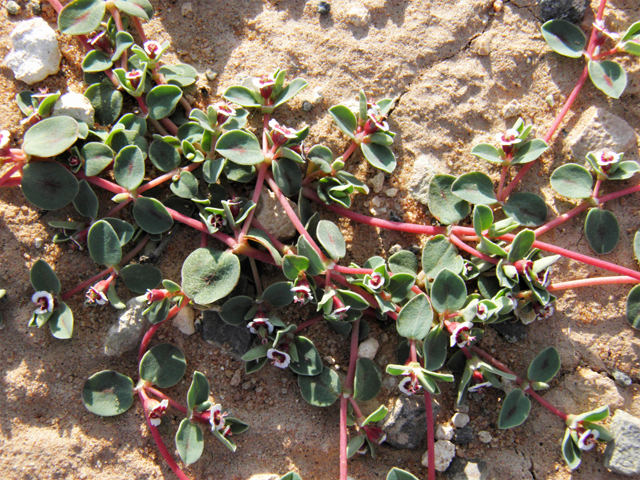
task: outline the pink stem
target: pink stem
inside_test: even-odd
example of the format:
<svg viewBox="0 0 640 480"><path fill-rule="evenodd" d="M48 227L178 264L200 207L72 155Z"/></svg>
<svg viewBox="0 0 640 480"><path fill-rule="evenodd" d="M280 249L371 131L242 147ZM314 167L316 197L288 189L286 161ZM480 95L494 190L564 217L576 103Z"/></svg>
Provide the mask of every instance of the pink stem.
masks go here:
<svg viewBox="0 0 640 480"><path fill-rule="evenodd" d="M501 175L498 188L497 197L499 200L502 196L502 190L503 192L504 185L506 178L507 173L510 165L503 165L501 173Z"/></svg>
<svg viewBox="0 0 640 480"><path fill-rule="evenodd" d="M491 257L482 253L470 246L463 242L454 234L450 234L449 238L452 243L457 246L461 249L479 258L494 264L497 265L499 262L499 260Z"/></svg>
<svg viewBox="0 0 640 480"><path fill-rule="evenodd" d="M357 268L341 266L336 264L330 269L336 272L347 274L362 274L364 275L373 273L373 269L363 268Z"/></svg>
<svg viewBox="0 0 640 480"><path fill-rule="evenodd" d="M167 318L161 322L158 323L151 326L148 331L144 335L140 345L139 352L139 356L138 361L140 362L145 353L152 338L155 333L159 328L163 324L173 317L183 308L189 303L189 299L185 297L181 304L182 305L174 305L169 311Z"/></svg>
<svg viewBox="0 0 640 480"><path fill-rule="evenodd" d="M124 29L121 17L120 12L115 6L108 8L114 20L118 32L124 31ZM122 54L120 59L121 63L121 68L127 71L128 69L128 53L126 49Z"/></svg>
<svg viewBox="0 0 640 480"><path fill-rule="evenodd" d="M3 187L10 187L17 186L21 185L22 177L22 176L18 177L13 177L9 179L4 183Z"/></svg>
<svg viewBox="0 0 640 480"><path fill-rule="evenodd" d="M165 128L167 132L174 136L177 135L178 129L178 127L168 118L163 118L159 120L160 124Z"/></svg>
<svg viewBox="0 0 640 480"><path fill-rule="evenodd" d="M262 187L268 168L267 162L263 162L260 166L256 183L252 199L253 203L257 205L259 201ZM251 224L256 209L254 208L249 214L247 218L244 222L242 229L238 237L238 241L241 242L243 237L245 236Z"/></svg>
<svg viewBox="0 0 640 480"><path fill-rule="evenodd" d="M284 253L286 245L278 240L275 236L264 227L262 225L256 218L253 218L251 222L252 226L261 230L266 234L273 245L280 253Z"/></svg>
<svg viewBox="0 0 640 480"><path fill-rule="evenodd" d="M77 177L85 180L89 183L99 187L116 194L125 193L128 191L126 189L114 183L102 178L94 176L88 177L82 172L80 171L76 173Z"/></svg>
<svg viewBox="0 0 640 480"><path fill-rule="evenodd" d="M200 242L201 249L202 248L207 248L208 246L208 234L207 234L204 232L200 232L201 237Z"/></svg>
<svg viewBox="0 0 640 480"><path fill-rule="evenodd" d="M600 60L609 56L619 53L617 47L614 48L606 51L594 56L592 56L592 60Z"/></svg>
<svg viewBox="0 0 640 480"><path fill-rule="evenodd" d="M362 296L373 309L378 308L378 303L374 296L369 293L363 289L355 285L350 284L345 277L339 274L332 271L331 276L343 285Z"/></svg>
<svg viewBox="0 0 640 480"><path fill-rule="evenodd" d="M83 291L88 287L92 285L100 279L114 271L113 267L109 267L109 268L95 275L89 279L81 283L75 287L71 290L61 295L61 300L66 301L67 300L77 293Z"/></svg>
<svg viewBox="0 0 640 480"><path fill-rule="evenodd" d="M347 411L348 399L343 395L340 396L340 434L339 432L340 457L339 463L340 469L340 480L347 480L348 473L347 458Z"/></svg>
<svg viewBox="0 0 640 480"><path fill-rule="evenodd" d="M574 217L586 209L590 206L588 202L584 201L582 203L575 207L567 213L561 215L553 220L542 226L538 228L534 231L536 238L541 235Z"/></svg>
<svg viewBox="0 0 640 480"><path fill-rule="evenodd" d="M145 33L140 20L138 17L131 17L135 28L142 43L144 44L147 40Z"/></svg>
<svg viewBox="0 0 640 480"><path fill-rule="evenodd" d="M363 421L366 417L363 414L360 408L357 403L353 398L354 397L349 397L348 399L350 404L351 404L353 409L356 416L359 421Z"/></svg>
<svg viewBox="0 0 640 480"><path fill-rule="evenodd" d="M56 13L60 13L60 11L64 8L58 0L47 0L50 5L56 10Z"/></svg>
<svg viewBox="0 0 640 480"><path fill-rule="evenodd" d="M600 285L640 283L640 279L638 279L626 276L615 276L613 277L605 277L589 278L551 284L547 289L549 292L567 289Z"/></svg>
<svg viewBox="0 0 640 480"><path fill-rule="evenodd" d="M202 165L199 163L193 163L183 168L179 168L172 171L159 176L145 184L137 188L137 193L140 194L149 189L156 187L164 182L173 178L173 176L180 174L182 172L187 171L191 172Z"/></svg>
<svg viewBox="0 0 640 480"><path fill-rule="evenodd" d="M346 161L349 157L356 149L358 147L358 143L357 143L354 140L343 154L342 156L343 162L347 163L346 162Z"/></svg>
<svg viewBox="0 0 640 480"><path fill-rule="evenodd" d="M598 197L599 190L601 186L603 180L597 179L591 196L595 199L599 198Z"/></svg>
<svg viewBox="0 0 640 480"><path fill-rule="evenodd" d="M174 408L181 412L181 413L186 414L188 410L183 405L175 401L166 395L162 392L150 386L145 386L144 388L147 392L152 394L157 397L168 400L169 404Z"/></svg>
<svg viewBox="0 0 640 480"><path fill-rule="evenodd" d="M340 480L347 480L347 400L353 393L355 373L357 361L359 328L360 318L351 324L352 326L350 348L350 356L349 367L341 399L340 408Z"/></svg>
<svg viewBox="0 0 640 480"><path fill-rule="evenodd" d="M23 164L19 163L12 166L5 174L0 177L0 186L3 186L12 176L15 172L20 170L23 168ZM15 177L21 179L21 175L20 177Z"/></svg>
<svg viewBox="0 0 640 480"><path fill-rule="evenodd" d="M169 134L160 123L160 122L154 119L152 119L148 118L148 119L154 126L159 133L160 134L164 136L168 136Z"/></svg>

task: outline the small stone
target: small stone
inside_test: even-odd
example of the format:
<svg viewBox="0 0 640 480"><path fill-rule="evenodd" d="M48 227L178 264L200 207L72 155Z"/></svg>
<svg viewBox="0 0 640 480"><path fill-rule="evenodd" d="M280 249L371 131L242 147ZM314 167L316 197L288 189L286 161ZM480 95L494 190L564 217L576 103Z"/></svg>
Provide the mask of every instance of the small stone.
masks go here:
<svg viewBox="0 0 640 480"><path fill-rule="evenodd" d="M527 336L528 327L518 320L514 321L508 321L492 324L493 328L510 343L516 343L523 339Z"/></svg>
<svg viewBox="0 0 640 480"><path fill-rule="evenodd" d="M479 459L463 459L459 457L455 457L445 474L449 480L487 480L489 477L487 463ZM517 477L520 478L527 478L525 477Z"/></svg>
<svg viewBox="0 0 640 480"><path fill-rule="evenodd" d="M435 470L443 473L449 466L455 455L455 445L447 440L439 440L434 444ZM424 453L422 460L422 465L428 468L428 451Z"/></svg>
<svg viewBox="0 0 640 480"><path fill-rule="evenodd" d="M218 74L218 73L210 69L208 69L205 73L206 78L210 81L214 81L217 78Z"/></svg>
<svg viewBox="0 0 640 480"><path fill-rule="evenodd" d="M392 198L396 196L398 192L398 189L394 188L390 188L386 190L385 193L388 197Z"/></svg>
<svg viewBox="0 0 640 480"><path fill-rule="evenodd" d="M389 255L393 255L397 253L402 250L403 250L402 246L399 244L395 244L389 248ZM386 342L383 338L382 340L384 344ZM392 212L390 212L390 215L394 213ZM388 340L388 336L387 334L387 338Z"/></svg>
<svg viewBox="0 0 640 480"><path fill-rule="evenodd" d="M19 22L9 35L13 46L3 62L13 71L16 79L31 85L43 80L49 75L58 73L61 56L55 32L42 18L38 17L25 21Z"/></svg>
<svg viewBox="0 0 640 480"><path fill-rule="evenodd" d="M252 385L251 381L247 381L242 384L242 389L246 391L247 390L249 390L252 386Z"/></svg>
<svg viewBox="0 0 640 480"><path fill-rule="evenodd" d="M329 365L335 365L336 361L334 357L330 356L325 356L324 359Z"/></svg>
<svg viewBox="0 0 640 480"><path fill-rule="evenodd" d="M516 100L513 100L503 108L503 117L505 118L509 118L514 117L520 115L521 111L521 107L520 103Z"/></svg>
<svg viewBox="0 0 640 480"><path fill-rule="evenodd" d="M260 195L260 201L256 209L255 218L269 231L280 240L286 240L292 238L297 232L280 203L277 199L275 194L263 186ZM287 198L287 200L292 209L297 212L297 205Z"/></svg>
<svg viewBox="0 0 640 480"><path fill-rule="evenodd" d="M380 193L382 189L385 178L384 173L379 171L376 175L368 180L369 185L371 185L375 193Z"/></svg>
<svg viewBox="0 0 640 480"><path fill-rule="evenodd" d="M540 8L540 14L544 21L555 19L563 19L575 23L579 23L584 17L588 3L588 0L540 0L539 4Z"/></svg>
<svg viewBox="0 0 640 480"><path fill-rule="evenodd" d="M389 214L389 220L393 222L400 223L404 222L403 221L403 219L393 211L390 211Z"/></svg>
<svg viewBox="0 0 640 480"><path fill-rule="evenodd" d="M320 88L316 88L310 93L312 93L310 98L308 99L315 105L317 105L321 103L324 99L324 97L321 89Z"/></svg>
<svg viewBox="0 0 640 480"><path fill-rule="evenodd" d="M492 441L492 437L490 433L486 431L483 430L483 431L478 432L478 436L479 440L483 443L489 443Z"/></svg>
<svg viewBox="0 0 640 480"><path fill-rule="evenodd" d="M235 371L230 381L230 385L235 387L240 385L242 381L242 375L243 369L240 368Z"/></svg>
<svg viewBox="0 0 640 480"><path fill-rule="evenodd" d="M312 103L308 101L304 101L302 105L302 107L303 111L308 112L309 112L313 109L313 105Z"/></svg>
<svg viewBox="0 0 640 480"><path fill-rule="evenodd" d="M616 382L623 387L627 387L631 386L633 382L631 378L626 374L625 373L618 370L613 370L612 375Z"/></svg>
<svg viewBox="0 0 640 480"><path fill-rule="evenodd" d="M361 4L358 3L350 8L346 13L345 18L347 23L351 24L356 27L364 27L370 22L371 18L369 11Z"/></svg>
<svg viewBox="0 0 640 480"><path fill-rule="evenodd" d="M42 12L42 6L39 0L31 0L27 5L27 6L31 11L34 15L40 15Z"/></svg>
<svg viewBox="0 0 640 480"><path fill-rule="evenodd" d="M465 445L473 442L474 438L474 433L472 427L469 425L465 427L455 430L454 440L453 440L456 445Z"/></svg>
<svg viewBox="0 0 640 480"><path fill-rule="evenodd" d="M140 338L146 329L148 323L145 316L141 313L147 308L146 302L139 302L135 297L127 302L127 308L119 317L116 323L109 329L104 344L104 354L108 356L118 356L139 346Z"/></svg>
<svg viewBox="0 0 640 480"><path fill-rule="evenodd" d="M472 43L471 48L472 52L480 56L488 56L491 52L491 48L492 38L490 34L486 33L479 37Z"/></svg>
<svg viewBox="0 0 640 480"><path fill-rule="evenodd" d="M277 474L256 474L248 478L248 480L278 480L281 476Z"/></svg>
<svg viewBox="0 0 640 480"><path fill-rule="evenodd" d="M37 237L34 241L34 247L38 249L42 247L44 242L42 238Z"/></svg>
<svg viewBox="0 0 640 480"><path fill-rule="evenodd" d="M403 449L413 449L419 446L426 431L427 426L424 420L425 409L424 396L408 396L402 395L393 402L391 409L383 421L381 427L387 435L386 443L393 447ZM433 416L437 416L441 406L434 400L432 400Z"/></svg>
<svg viewBox="0 0 640 480"><path fill-rule="evenodd" d="M456 412L465 413L469 413L469 405L464 404L462 405L456 405L455 404L454 409Z"/></svg>
<svg viewBox="0 0 640 480"><path fill-rule="evenodd" d="M398 382L395 376L385 375L382 382L382 387L388 390L389 391L393 391L397 386Z"/></svg>
<svg viewBox="0 0 640 480"><path fill-rule="evenodd" d="M183 334L187 335L191 335L195 333L194 312L192 308L188 306L186 306L177 313L173 319L173 323Z"/></svg>
<svg viewBox="0 0 640 480"><path fill-rule="evenodd" d="M212 308L203 312L202 325L202 338L209 343L221 347L227 344L231 350L231 354L238 359L248 351L253 341L251 333L244 325L240 326L230 325L223 321L218 312Z"/></svg>
<svg viewBox="0 0 640 480"><path fill-rule="evenodd" d="M21 8L19 4L14 1L10 1L6 3L5 7L7 11L10 15L19 15L21 12Z"/></svg>
<svg viewBox="0 0 640 480"><path fill-rule="evenodd" d="M326 15L330 13L331 7L331 6L328 2L322 1L320 2L319 2L317 6L317 10L318 14L322 15Z"/></svg>
<svg viewBox="0 0 640 480"><path fill-rule="evenodd" d="M61 96L56 102L53 107L52 116L68 116L85 123L92 127L94 124L95 110L88 98L81 94L72 92L70 92Z"/></svg>
<svg viewBox="0 0 640 480"><path fill-rule="evenodd" d="M553 94L548 94L545 98L546 103L550 106L548 107L553 107L555 104L555 100Z"/></svg>
<svg viewBox="0 0 640 480"><path fill-rule="evenodd" d="M372 198L371 203L374 207L380 207L381 205L381 201L379 197L378 196L374 196L376 197Z"/></svg>
<svg viewBox="0 0 640 480"><path fill-rule="evenodd" d="M422 204L427 205L428 201L428 192L429 184L434 175L438 174L445 173L439 166L440 160L434 156L426 155L420 155L414 163L413 169L408 186L413 197Z"/></svg>
<svg viewBox="0 0 640 480"><path fill-rule="evenodd" d="M470 419L469 415L465 413L457 413L453 415L452 420L453 425L457 428L463 428L469 423Z"/></svg>
<svg viewBox="0 0 640 480"><path fill-rule="evenodd" d="M622 410L617 410L614 415L609 429L614 438L607 446L604 455L604 466L615 473L626 475L631 477L640 475L640 419L637 418Z"/></svg>
<svg viewBox="0 0 640 480"><path fill-rule="evenodd" d="M379 346L379 342L374 338L370 337L361 343L358 348L358 358L367 358L373 360L377 353Z"/></svg>
<svg viewBox="0 0 640 480"><path fill-rule="evenodd" d="M186 16L192 14L193 12L193 7L191 3L190 2L186 2L181 5L181 12L182 16Z"/></svg>
<svg viewBox="0 0 640 480"><path fill-rule="evenodd" d="M452 426L439 424L436 428L435 433L435 438L439 440L452 440L454 436L454 429Z"/></svg>

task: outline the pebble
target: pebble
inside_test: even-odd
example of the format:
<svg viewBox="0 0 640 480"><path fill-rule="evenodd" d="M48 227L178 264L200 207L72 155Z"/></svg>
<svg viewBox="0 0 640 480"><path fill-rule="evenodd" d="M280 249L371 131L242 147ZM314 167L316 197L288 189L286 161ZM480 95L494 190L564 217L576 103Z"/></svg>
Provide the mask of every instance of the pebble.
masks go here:
<svg viewBox="0 0 640 480"><path fill-rule="evenodd" d="M469 423L470 419L469 415L465 413L455 413L452 418L452 422L456 428L463 428Z"/></svg>
<svg viewBox="0 0 640 480"><path fill-rule="evenodd" d="M472 427L468 425L463 428L457 429L455 433L453 442L457 445L465 445L469 444L473 442L475 437Z"/></svg>
<svg viewBox="0 0 640 480"><path fill-rule="evenodd" d="M390 188L386 190L385 193L388 197L392 198L396 196L398 192L398 189L394 188Z"/></svg>
<svg viewBox="0 0 640 480"><path fill-rule="evenodd" d="M186 306L179 311L173 319L173 323L183 334L187 335L191 335L195 333L194 312L192 308L188 306Z"/></svg>
<svg viewBox="0 0 640 480"><path fill-rule="evenodd" d="M44 242L42 238L37 237L34 241L34 244L35 248L39 249L40 248L43 246Z"/></svg>
<svg viewBox="0 0 640 480"><path fill-rule="evenodd" d="M480 56L488 56L491 52L492 37L488 34L484 34L476 39L472 46L472 51Z"/></svg>
<svg viewBox="0 0 640 480"><path fill-rule="evenodd" d="M577 23L581 21L585 14L588 2L588 0L540 0L539 5L541 18L542 17L545 22L552 19L563 19L572 22Z"/></svg>
<svg viewBox="0 0 640 480"><path fill-rule="evenodd" d="M5 7L7 11L10 15L19 15L21 12L21 8L19 4L14 1L10 1L6 3Z"/></svg>
<svg viewBox="0 0 640 480"><path fill-rule="evenodd" d="M371 204L376 207L380 207L381 205L381 201L379 197L377 196L376 196L371 200Z"/></svg>
<svg viewBox="0 0 640 480"><path fill-rule="evenodd" d="M242 380L242 375L243 369L241 368L235 371L230 381L230 385L235 387L241 384Z"/></svg>
<svg viewBox="0 0 640 480"><path fill-rule="evenodd" d="M390 211L389 214L389 220L393 222L400 223L404 222L403 221L402 217L401 217L393 211Z"/></svg>
<svg viewBox="0 0 640 480"><path fill-rule="evenodd" d="M503 108L503 116L504 118L508 118L516 116L520 114L521 112L521 107L520 103L516 100L513 100Z"/></svg>
<svg viewBox="0 0 640 480"><path fill-rule="evenodd" d="M425 408L424 397L420 396L407 396L403 395L391 401L391 408L384 420L381 427L387 435L386 443L393 447L403 449L413 449L419 446L427 429L426 423L424 420ZM432 407L435 418L440 410L440 405L434 400L432 400Z"/></svg>
<svg viewBox="0 0 640 480"><path fill-rule="evenodd" d="M136 296L127 302L127 309L121 313L117 321L108 331L104 344L104 354L108 356L116 356L136 348L139 344L140 338L146 329L148 323L145 316L141 314L146 308L146 302L138 302Z"/></svg>
<svg viewBox="0 0 640 480"><path fill-rule="evenodd" d="M545 98L546 103L550 106L548 107L553 107L555 104L555 100L553 94L548 94Z"/></svg>
<svg viewBox="0 0 640 480"><path fill-rule="evenodd" d="M313 109L313 105L312 103L308 101L305 101L302 103L302 107L303 111L308 112L309 112Z"/></svg>
<svg viewBox="0 0 640 480"><path fill-rule="evenodd" d="M191 3L190 2L186 2L181 5L181 12L182 16L186 16L192 14L193 12L193 7Z"/></svg>
<svg viewBox="0 0 640 480"><path fill-rule="evenodd" d="M311 92L311 96L309 100L310 101L315 105L319 104L324 100L324 96L321 89L320 88L316 88Z"/></svg>
<svg viewBox="0 0 640 480"><path fill-rule="evenodd" d="M358 348L358 358L367 358L373 360L375 357L379 348L379 343L376 339L371 337L367 339L360 344Z"/></svg>
<svg viewBox="0 0 640 480"><path fill-rule="evenodd" d="M465 405L461 405L454 407L454 409L456 412L465 413L469 413L469 405L463 404Z"/></svg>
<svg viewBox="0 0 640 480"><path fill-rule="evenodd" d="M205 73L206 78L210 81L214 81L217 78L218 74L218 73L210 69L208 69Z"/></svg>
<svg viewBox="0 0 640 480"><path fill-rule="evenodd" d="M454 434L454 429L452 426L439 424L436 428L435 433L435 438L439 440L449 440L449 441L453 438Z"/></svg>
<svg viewBox="0 0 640 480"><path fill-rule="evenodd" d="M444 472L448 468L455 455L455 445L447 440L439 440L434 444L435 466L435 471ZM422 460L422 465L428 468L428 451L424 453Z"/></svg>
<svg viewBox="0 0 640 480"><path fill-rule="evenodd" d="M242 384L242 389L244 390L248 390L250 389L252 385L251 381L247 381Z"/></svg>
<svg viewBox="0 0 640 480"><path fill-rule="evenodd" d="M84 122L90 126L94 126L95 110L89 99L83 95L78 93L70 92L61 96L55 103L53 109L52 116L68 116L73 118L78 121Z"/></svg>
<svg viewBox="0 0 640 480"><path fill-rule="evenodd" d="M478 432L478 436L479 440L483 443L489 443L492 441L492 437L490 433L486 431L483 430L483 431Z"/></svg>
<svg viewBox="0 0 640 480"><path fill-rule="evenodd" d="M356 27L364 27L370 22L371 18L369 11L361 4L356 4L349 9L346 13L346 19L347 23L354 25Z"/></svg>
<svg viewBox="0 0 640 480"><path fill-rule="evenodd" d="M384 173L379 171L376 175L368 180L369 185L371 185L375 193L380 193L382 189L385 178Z"/></svg>
<svg viewBox="0 0 640 480"><path fill-rule="evenodd" d="M640 475L640 419L637 418L622 410L617 410L612 419L609 429L614 438L613 441L609 442L604 453L604 466L614 472L636 478Z"/></svg>
<svg viewBox="0 0 640 480"><path fill-rule="evenodd" d="M336 361L334 357L330 356L325 356L324 359L329 365L335 365Z"/></svg>
<svg viewBox="0 0 640 480"><path fill-rule="evenodd" d="M31 12L35 15L40 15L42 12L42 6L39 0L31 0L27 5L31 10Z"/></svg>
<svg viewBox="0 0 640 480"><path fill-rule="evenodd" d="M322 15L326 15L330 13L331 7L331 6L328 2L322 1L320 2L319 2L317 6L317 10L318 14Z"/></svg>
<svg viewBox="0 0 640 480"><path fill-rule="evenodd" d="M288 217L284 209L276 197L275 194L263 186L261 191L259 204L255 211L255 218L264 226L266 231L269 231L280 240L286 240L291 238L297 234L297 230ZM292 209L297 212L297 205L287 198L287 200Z"/></svg>
<svg viewBox="0 0 640 480"><path fill-rule="evenodd" d="M618 370L613 370L612 375L614 379L619 385L623 387L627 387L631 386L633 382L631 378L626 374L625 373Z"/></svg>

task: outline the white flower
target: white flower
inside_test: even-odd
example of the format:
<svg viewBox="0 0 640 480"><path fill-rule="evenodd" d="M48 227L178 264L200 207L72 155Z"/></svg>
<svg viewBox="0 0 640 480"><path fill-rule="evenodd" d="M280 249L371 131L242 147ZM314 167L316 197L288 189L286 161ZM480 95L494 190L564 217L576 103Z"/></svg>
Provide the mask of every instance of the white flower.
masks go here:
<svg viewBox="0 0 640 480"><path fill-rule="evenodd" d="M307 285L300 285L292 287L290 290L294 293L294 303L300 303L301 305L305 305L309 302L313 300L313 296L310 287Z"/></svg>
<svg viewBox="0 0 640 480"><path fill-rule="evenodd" d="M481 303L478 303L477 307L476 316L481 320L486 320L488 317L488 310L487 306Z"/></svg>
<svg viewBox="0 0 640 480"><path fill-rule="evenodd" d="M150 40L143 44L144 49L146 54L147 54L150 59L155 59L158 53L158 52L162 51L162 47L160 43L156 41Z"/></svg>
<svg viewBox="0 0 640 480"><path fill-rule="evenodd" d="M250 329L250 332L254 334L258 334L261 326L263 326L267 328L269 334L273 332L274 326L269 322L268 318L258 317L253 319L246 327Z"/></svg>
<svg viewBox="0 0 640 480"><path fill-rule="evenodd" d="M405 378L399 383L398 387L400 391L409 396L419 392L421 388L421 386L417 379L414 375L410 375Z"/></svg>
<svg viewBox="0 0 640 480"><path fill-rule="evenodd" d="M289 365L290 361L290 356L286 353L273 348L270 348L267 353L267 357L272 360L273 360L272 364L277 367L284 369Z"/></svg>
<svg viewBox="0 0 640 480"><path fill-rule="evenodd" d="M496 137L498 142L503 146L510 146L519 143L523 140L517 137L521 134L517 130L512 128L507 130L507 131L500 134Z"/></svg>
<svg viewBox="0 0 640 480"><path fill-rule="evenodd" d="M298 131L288 127L281 125L273 118L269 122L269 126L274 132L278 132L283 136L288 139L292 139L296 138Z"/></svg>
<svg viewBox="0 0 640 480"><path fill-rule="evenodd" d="M599 434L599 430L587 430L579 437L578 447L582 450L588 451L592 449L596 445Z"/></svg>
<svg viewBox="0 0 640 480"><path fill-rule="evenodd" d="M264 75L260 77L254 77L252 81L255 86L259 89L266 87L275 85L275 78L271 75Z"/></svg>
<svg viewBox="0 0 640 480"><path fill-rule="evenodd" d="M347 315L348 310L349 312L350 306L343 306L343 307L335 309L331 314L331 316L340 321L344 319Z"/></svg>
<svg viewBox="0 0 640 480"><path fill-rule="evenodd" d="M160 402L155 401L156 405L150 409L148 415L150 424L156 427L161 424L161 418L167 408L169 404L167 399L164 399Z"/></svg>
<svg viewBox="0 0 640 480"><path fill-rule="evenodd" d="M467 334L466 338L461 338L461 334L465 332L469 332L473 326L473 322L465 322L460 324L459 324L451 335L450 340L450 346L452 347L456 345L461 348L467 345L472 341L476 338L471 336Z"/></svg>
<svg viewBox="0 0 640 480"><path fill-rule="evenodd" d="M37 305L35 312L35 314L41 314L53 312L55 303L53 296L49 292L43 291L38 291L33 294L31 298L32 302Z"/></svg>
<svg viewBox="0 0 640 480"><path fill-rule="evenodd" d="M211 431L219 431L225 429L225 422L224 417L228 416L226 412L222 413L222 408L220 404L210 406L210 416L209 420L211 425Z"/></svg>
<svg viewBox="0 0 640 480"><path fill-rule="evenodd" d="M378 291L384 286L385 282L385 277L374 271L371 275L366 275L364 280L364 284L373 291Z"/></svg>

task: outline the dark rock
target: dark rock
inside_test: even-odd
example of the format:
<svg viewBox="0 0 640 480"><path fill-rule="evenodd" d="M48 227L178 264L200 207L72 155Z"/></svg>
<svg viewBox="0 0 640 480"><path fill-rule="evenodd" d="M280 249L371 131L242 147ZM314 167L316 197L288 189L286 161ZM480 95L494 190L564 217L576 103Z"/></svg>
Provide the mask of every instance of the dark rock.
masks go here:
<svg viewBox="0 0 640 480"><path fill-rule="evenodd" d="M419 446L426 432L427 426L424 420L425 416L425 408L424 397L420 396L406 396L402 395L396 399L390 411L383 421L381 427L385 432L387 436L386 443L396 448L403 449L414 449ZM434 417L440 412L440 405L434 400L432 400L432 406Z"/></svg>
<svg viewBox="0 0 640 480"><path fill-rule="evenodd" d="M416 245L411 245L408 249L410 252L416 255L421 255L423 249Z"/></svg>
<svg viewBox="0 0 640 480"><path fill-rule="evenodd" d="M330 13L331 7L331 6L328 2L322 1L318 3L317 10L318 14L322 15L326 15Z"/></svg>
<svg viewBox="0 0 640 480"><path fill-rule="evenodd" d="M563 19L575 23L579 23L584 17L588 3L588 0L540 0L540 14L544 21L555 19Z"/></svg>
<svg viewBox="0 0 640 480"><path fill-rule="evenodd" d="M509 321L493 324L492 325L493 328L510 343L515 343L522 339L526 337L528 328L518 320L513 321Z"/></svg>
<svg viewBox="0 0 640 480"><path fill-rule="evenodd" d="M393 222L402 223L403 221L403 219L393 211L390 211L389 214L389 220Z"/></svg>
<svg viewBox="0 0 640 480"><path fill-rule="evenodd" d="M218 312L212 309L203 312L202 321L202 339L219 347L227 344L233 356L239 359L243 355L250 349L253 339L251 334L244 324L239 326L230 325L223 321Z"/></svg>
<svg viewBox="0 0 640 480"><path fill-rule="evenodd" d="M474 442L474 435L473 428L469 425L468 425L460 429L456 429L454 436L453 442L457 445L465 445Z"/></svg>
<svg viewBox="0 0 640 480"><path fill-rule="evenodd" d="M10 15L19 15L21 12L21 8L19 4L14 1L10 1L6 3L5 7L7 11Z"/></svg>
<svg viewBox="0 0 640 480"><path fill-rule="evenodd" d="M42 12L42 8L41 4L39 0L31 0L27 5L27 7L31 9L31 12L35 15L40 15Z"/></svg>
<svg viewBox="0 0 640 480"><path fill-rule="evenodd" d="M313 105L312 103L308 101L304 101L302 105L302 107L303 111L308 112L309 112L313 109Z"/></svg>
<svg viewBox="0 0 640 480"><path fill-rule="evenodd" d="M604 466L613 472L637 478L640 476L640 419L633 416L622 410L617 410L614 415L609 429L614 438L607 446L604 455Z"/></svg>
<svg viewBox="0 0 640 480"><path fill-rule="evenodd" d="M450 466L446 471L446 476L451 480L486 480L489 476L486 462L479 459L464 459L459 457L455 457Z"/></svg>
<svg viewBox="0 0 640 480"><path fill-rule="evenodd" d="M620 386L625 387L630 387L633 382L633 380L626 374L625 373L618 370L613 370L612 375L614 379Z"/></svg>

